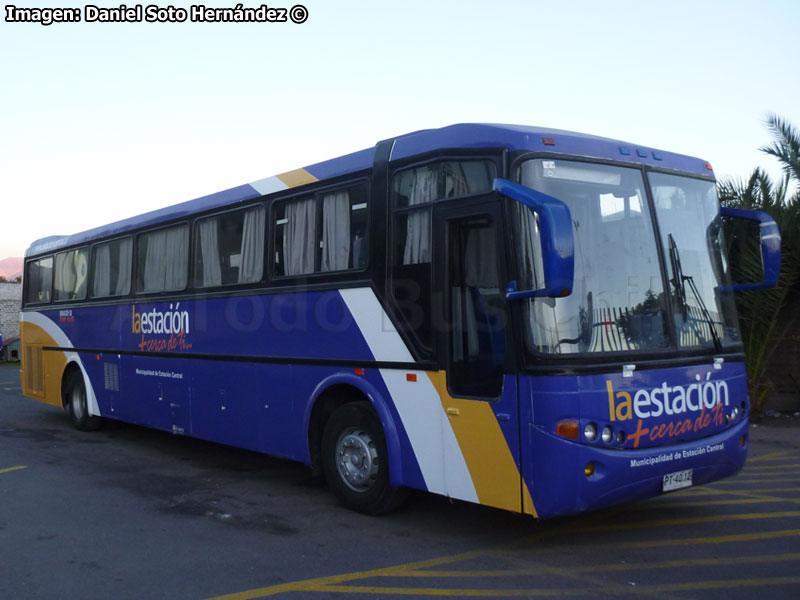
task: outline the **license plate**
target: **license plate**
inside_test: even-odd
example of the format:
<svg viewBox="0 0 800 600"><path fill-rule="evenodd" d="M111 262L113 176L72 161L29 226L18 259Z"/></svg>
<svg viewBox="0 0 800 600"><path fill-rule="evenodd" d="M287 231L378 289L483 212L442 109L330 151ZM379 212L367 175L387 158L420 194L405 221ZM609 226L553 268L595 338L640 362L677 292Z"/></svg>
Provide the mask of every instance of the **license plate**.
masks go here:
<svg viewBox="0 0 800 600"><path fill-rule="evenodd" d="M688 487L692 486L692 477L693 469L675 472L664 475L662 491L666 492Z"/></svg>

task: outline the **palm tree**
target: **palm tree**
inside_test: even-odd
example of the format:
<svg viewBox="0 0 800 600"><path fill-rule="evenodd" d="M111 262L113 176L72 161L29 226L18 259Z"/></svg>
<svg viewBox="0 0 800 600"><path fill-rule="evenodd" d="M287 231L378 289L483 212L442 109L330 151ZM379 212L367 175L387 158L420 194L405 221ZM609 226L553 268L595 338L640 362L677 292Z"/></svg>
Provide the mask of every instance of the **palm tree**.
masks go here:
<svg viewBox="0 0 800 600"><path fill-rule="evenodd" d="M774 113L769 113L766 122L774 137L772 145L760 148L760 150L778 159L781 164L785 174L796 182L800 182L800 132L789 123Z"/></svg>
<svg viewBox="0 0 800 600"><path fill-rule="evenodd" d="M778 286L770 291L739 292L736 298L745 349L753 414L761 413L771 387L766 371L770 358L782 339L800 316L790 299L797 295L800 278L800 192L796 191L800 180L800 133L787 122L776 115L770 114L765 122L773 135L773 143L760 149L780 161L784 175L776 186L765 172L757 167L747 180L720 182L718 186L720 201L723 205L762 210L769 213L776 221L782 233L782 265ZM740 223L726 223L729 246L729 254L734 281L758 281L761 277L761 258L757 232L749 231ZM792 195L789 191L793 183L795 191Z"/></svg>

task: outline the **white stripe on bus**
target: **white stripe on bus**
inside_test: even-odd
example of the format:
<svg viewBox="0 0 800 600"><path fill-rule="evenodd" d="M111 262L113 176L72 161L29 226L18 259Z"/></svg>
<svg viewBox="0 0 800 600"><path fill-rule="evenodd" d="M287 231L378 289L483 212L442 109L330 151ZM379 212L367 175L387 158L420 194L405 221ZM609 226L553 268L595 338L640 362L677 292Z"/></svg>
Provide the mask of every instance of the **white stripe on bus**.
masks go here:
<svg viewBox="0 0 800 600"><path fill-rule="evenodd" d="M477 503L478 497L464 458L439 396L430 379L424 371L417 371L417 382L406 381L406 370L381 369L380 373L387 387L410 441L428 490L432 492ZM415 362L411 354L370 288L338 290L364 337L376 361Z"/></svg>

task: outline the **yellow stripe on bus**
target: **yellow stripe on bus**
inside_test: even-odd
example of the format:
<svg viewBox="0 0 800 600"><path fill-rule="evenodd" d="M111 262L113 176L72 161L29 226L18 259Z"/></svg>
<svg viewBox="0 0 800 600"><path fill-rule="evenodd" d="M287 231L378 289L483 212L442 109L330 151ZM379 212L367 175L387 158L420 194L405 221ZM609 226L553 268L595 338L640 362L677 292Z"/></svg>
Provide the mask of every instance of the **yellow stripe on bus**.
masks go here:
<svg viewBox="0 0 800 600"><path fill-rule="evenodd" d="M61 391L61 380L67 361L65 353L57 351L43 351L41 347L50 346L58 346L55 340L39 326L23 320L20 324L22 344L22 372L23 394L38 399L45 403L60 407L62 406Z"/></svg>
<svg viewBox="0 0 800 600"><path fill-rule="evenodd" d="M446 415L449 408L458 411L458 416L447 416L450 422L467 466L481 504L517 512L523 510L537 516L528 487L522 479L519 470L503 433L489 403L484 401L452 398L447 389L445 371L427 373L439 395ZM520 506L520 485L522 485L523 507Z"/></svg>
<svg viewBox="0 0 800 600"><path fill-rule="evenodd" d="M301 168L277 175L277 178L280 180L290 188L292 188L318 181L319 180L306 170Z"/></svg>

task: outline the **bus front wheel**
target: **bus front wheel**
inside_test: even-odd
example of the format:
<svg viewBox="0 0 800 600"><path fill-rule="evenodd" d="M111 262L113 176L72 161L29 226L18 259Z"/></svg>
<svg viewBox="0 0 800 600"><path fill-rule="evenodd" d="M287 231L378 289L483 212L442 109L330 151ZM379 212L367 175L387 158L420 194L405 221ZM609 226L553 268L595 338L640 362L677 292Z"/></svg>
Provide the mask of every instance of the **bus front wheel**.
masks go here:
<svg viewBox="0 0 800 600"><path fill-rule="evenodd" d="M323 468L328 484L342 504L359 512L375 515L391 511L402 502L406 494L406 490L392 488L389 482L388 453L381 423L371 404L367 402L357 402L344 405L335 410L325 425L322 442Z"/></svg>
<svg viewBox="0 0 800 600"><path fill-rule="evenodd" d="M84 381L81 373L77 370L73 370L69 375L65 383L65 407L75 428L81 431L93 431L99 429L102 425L102 418L89 414L87 396Z"/></svg>

